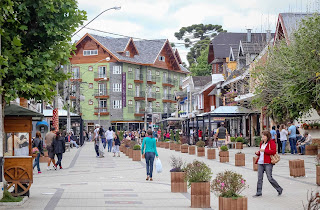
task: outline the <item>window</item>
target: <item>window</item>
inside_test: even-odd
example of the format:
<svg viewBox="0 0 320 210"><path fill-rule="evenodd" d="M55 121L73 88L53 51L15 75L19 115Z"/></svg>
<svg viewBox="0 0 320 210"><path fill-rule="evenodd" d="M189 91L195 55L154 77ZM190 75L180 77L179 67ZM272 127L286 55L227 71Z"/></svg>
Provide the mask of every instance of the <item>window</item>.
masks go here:
<svg viewBox="0 0 320 210"><path fill-rule="evenodd" d="M75 96L77 91L76 89L76 85L72 84L74 85L71 85L71 94L69 95L74 96Z"/></svg>
<svg viewBox="0 0 320 210"><path fill-rule="evenodd" d="M113 92L121 92L122 91L122 87L120 83L114 83L113 86Z"/></svg>
<svg viewBox="0 0 320 210"><path fill-rule="evenodd" d="M93 105L93 100L91 98L88 102L89 105Z"/></svg>
<svg viewBox="0 0 320 210"><path fill-rule="evenodd" d="M127 57L130 57L130 53L131 52L127 51L125 52Z"/></svg>
<svg viewBox="0 0 320 210"><path fill-rule="evenodd" d="M160 76L160 72L158 71L156 71L156 76Z"/></svg>
<svg viewBox="0 0 320 210"><path fill-rule="evenodd" d="M156 92L160 92L160 88L158 87L156 87Z"/></svg>
<svg viewBox="0 0 320 210"><path fill-rule="evenodd" d="M73 67L72 70L72 79L80 79L80 68L78 67Z"/></svg>
<svg viewBox="0 0 320 210"><path fill-rule="evenodd" d="M71 106L71 107L75 109L76 107L76 101L72 101Z"/></svg>
<svg viewBox="0 0 320 210"><path fill-rule="evenodd" d="M99 75L99 78L106 78L107 74L107 70L106 66L99 66L99 73L98 71Z"/></svg>
<svg viewBox="0 0 320 210"><path fill-rule="evenodd" d="M89 83L89 89L93 89L93 83Z"/></svg>
<svg viewBox="0 0 320 210"><path fill-rule="evenodd" d="M83 55L85 56L98 55L98 50L83 50Z"/></svg>
<svg viewBox="0 0 320 210"><path fill-rule="evenodd" d="M128 84L128 89L132 89L133 87L133 85L132 84Z"/></svg>
<svg viewBox="0 0 320 210"><path fill-rule="evenodd" d="M99 103L99 108L106 108L107 106L107 101L105 100L100 100Z"/></svg>
<svg viewBox="0 0 320 210"><path fill-rule="evenodd" d="M163 56L159 56L159 61L165 61L165 57Z"/></svg>
<svg viewBox="0 0 320 210"><path fill-rule="evenodd" d="M138 67L135 71L135 80L140 80L140 70Z"/></svg>
<svg viewBox="0 0 320 210"><path fill-rule="evenodd" d="M107 95L107 91L106 84L104 83L100 83L98 84L99 92L99 96L103 96Z"/></svg>
<svg viewBox="0 0 320 210"><path fill-rule="evenodd" d="M160 103L158 102L156 102L156 107L160 107Z"/></svg>
<svg viewBox="0 0 320 210"><path fill-rule="evenodd" d="M133 101L132 100L128 100L128 105L133 105Z"/></svg>
<svg viewBox="0 0 320 210"><path fill-rule="evenodd" d="M121 66L113 66L113 74L121 74Z"/></svg>
<svg viewBox="0 0 320 210"><path fill-rule="evenodd" d="M122 103L121 102L123 101L119 100L114 100L113 103L113 109L121 109L122 107Z"/></svg>
<svg viewBox="0 0 320 210"><path fill-rule="evenodd" d="M128 72L132 72L132 67L129 67L128 70Z"/></svg>
<svg viewBox="0 0 320 210"><path fill-rule="evenodd" d="M91 66L89 66L88 69L88 71L93 71L93 67Z"/></svg>

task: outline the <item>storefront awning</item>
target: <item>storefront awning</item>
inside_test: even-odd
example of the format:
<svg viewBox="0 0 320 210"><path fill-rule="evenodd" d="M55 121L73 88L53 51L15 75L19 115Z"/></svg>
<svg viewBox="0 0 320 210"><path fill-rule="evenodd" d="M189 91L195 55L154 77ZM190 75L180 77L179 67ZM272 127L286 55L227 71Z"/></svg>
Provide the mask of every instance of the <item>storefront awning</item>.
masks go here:
<svg viewBox="0 0 320 210"><path fill-rule="evenodd" d="M213 117L215 116L219 117L217 116L223 117L223 116L227 117L232 116L240 116L252 114L259 113L257 112L244 107L238 106L221 106L216 109L210 112L204 114L202 115L207 116L209 115Z"/></svg>

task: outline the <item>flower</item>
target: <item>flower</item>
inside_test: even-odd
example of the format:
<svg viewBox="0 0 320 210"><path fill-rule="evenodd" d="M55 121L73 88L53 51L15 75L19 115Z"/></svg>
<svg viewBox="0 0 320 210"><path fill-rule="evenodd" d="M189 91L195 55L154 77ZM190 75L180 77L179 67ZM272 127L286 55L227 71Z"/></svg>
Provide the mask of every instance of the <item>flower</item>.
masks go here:
<svg viewBox="0 0 320 210"><path fill-rule="evenodd" d="M241 180L241 183L244 184L245 183L244 180Z"/></svg>
<svg viewBox="0 0 320 210"><path fill-rule="evenodd" d="M222 182L221 185L223 187L226 185Z"/></svg>

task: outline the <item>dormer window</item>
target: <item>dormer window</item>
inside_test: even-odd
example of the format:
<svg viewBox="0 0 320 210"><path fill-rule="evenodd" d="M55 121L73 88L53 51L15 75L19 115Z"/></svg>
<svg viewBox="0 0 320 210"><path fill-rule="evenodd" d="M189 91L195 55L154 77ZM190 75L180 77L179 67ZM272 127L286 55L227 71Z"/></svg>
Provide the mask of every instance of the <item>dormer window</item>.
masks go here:
<svg viewBox="0 0 320 210"><path fill-rule="evenodd" d="M131 52L127 51L125 53L127 57L130 57L130 53Z"/></svg>
<svg viewBox="0 0 320 210"><path fill-rule="evenodd" d="M85 56L98 55L98 50L83 50L83 55Z"/></svg>
<svg viewBox="0 0 320 210"><path fill-rule="evenodd" d="M159 56L159 61L165 61L165 57L163 56Z"/></svg>

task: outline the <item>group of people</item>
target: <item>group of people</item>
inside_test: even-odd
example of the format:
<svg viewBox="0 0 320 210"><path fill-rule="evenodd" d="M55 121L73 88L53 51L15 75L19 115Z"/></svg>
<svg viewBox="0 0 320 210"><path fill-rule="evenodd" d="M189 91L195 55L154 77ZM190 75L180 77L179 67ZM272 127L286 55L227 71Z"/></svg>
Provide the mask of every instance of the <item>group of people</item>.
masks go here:
<svg viewBox="0 0 320 210"><path fill-rule="evenodd" d="M100 157L100 158L104 157L104 151L108 145L107 151L108 149L108 152L112 152L114 153L114 157L115 157L117 152L119 158L120 156L119 145L120 147L121 143L119 137L119 135L114 132L110 126L109 129L105 131L102 125L101 127L98 123L94 131L94 137L93 137L95 144L94 143L95 147L96 157Z"/></svg>

